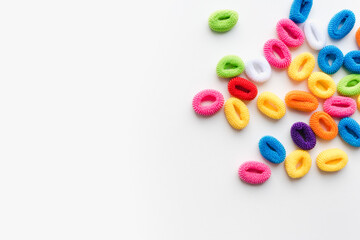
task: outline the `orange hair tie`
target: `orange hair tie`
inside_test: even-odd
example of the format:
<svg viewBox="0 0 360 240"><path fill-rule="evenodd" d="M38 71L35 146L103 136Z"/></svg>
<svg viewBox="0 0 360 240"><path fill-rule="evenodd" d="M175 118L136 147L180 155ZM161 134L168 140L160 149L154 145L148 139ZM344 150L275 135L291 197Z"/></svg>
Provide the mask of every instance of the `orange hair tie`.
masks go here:
<svg viewBox="0 0 360 240"><path fill-rule="evenodd" d="M331 140L333 139L337 136L338 132L338 127L336 123L330 115L325 112L321 111L317 111L319 112L314 112L310 118L310 126L314 133L319 137L326 140Z"/></svg>
<svg viewBox="0 0 360 240"><path fill-rule="evenodd" d="M319 104L317 98L311 94L307 92L303 91L295 90L287 93L285 99L286 105L291 108L301 111L307 112L311 112L317 109Z"/></svg>
<svg viewBox="0 0 360 240"><path fill-rule="evenodd" d="M360 49L360 28L359 28L356 33L356 41Z"/></svg>

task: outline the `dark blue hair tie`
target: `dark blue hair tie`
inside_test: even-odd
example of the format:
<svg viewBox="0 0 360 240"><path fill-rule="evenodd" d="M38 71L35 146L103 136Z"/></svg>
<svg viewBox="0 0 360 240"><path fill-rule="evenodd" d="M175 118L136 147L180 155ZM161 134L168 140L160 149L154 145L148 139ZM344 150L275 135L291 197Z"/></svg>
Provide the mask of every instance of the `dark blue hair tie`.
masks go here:
<svg viewBox="0 0 360 240"><path fill-rule="evenodd" d="M320 51L318 55L318 64L321 70L326 73L329 74L333 74L335 73L340 69L343 64L344 58L343 54L340 49L335 46L331 45L325 47L321 50ZM329 60L333 60L332 64L330 66L329 61Z"/></svg>
<svg viewBox="0 0 360 240"><path fill-rule="evenodd" d="M349 72L353 73L360 74L360 51L358 50L354 51L351 51L345 55L344 60L344 66Z"/></svg>
<svg viewBox="0 0 360 240"><path fill-rule="evenodd" d="M346 9L339 12L333 16L333 17L330 21L328 27L328 33L331 38L337 40L344 38L352 29L354 27L355 21L355 16L353 12L349 10ZM342 24L340 28L338 27Z"/></svg>
<svg viewBox="0 0 360 240"><path fill-rule="evenodd" d="M305 22L308 17L309 14L312 7L313 1L314 0L294 0L292 4L289 17L293 22L297 23L301 23Z"/></svg>
<svg viewBox="0 0 360 240"><path fill-rule="evenodd" d="M316 144L316 137L310 126L303 122L297 122L292 125L291 130L291 136L294 143L300 148L304 150L309 150L314 148Z"/></svg>
<svg viewBox="0 0 360 240"><path fill-rule="evenodd" d="M286 154L286 152L284 146L275 138L271 136L265 136L259 140L259 149L262 156L267 160L273 163L277 164L281 163L285 160Z"/></svg>
<svg viewBox="0 0 360 240"><path fill-rule="evenodd" d="M353 119L348 117L346 118L341 119L338 125L339 134L342 139L347 143L352 146L356 147L360 147L360 125Z"/></svg>

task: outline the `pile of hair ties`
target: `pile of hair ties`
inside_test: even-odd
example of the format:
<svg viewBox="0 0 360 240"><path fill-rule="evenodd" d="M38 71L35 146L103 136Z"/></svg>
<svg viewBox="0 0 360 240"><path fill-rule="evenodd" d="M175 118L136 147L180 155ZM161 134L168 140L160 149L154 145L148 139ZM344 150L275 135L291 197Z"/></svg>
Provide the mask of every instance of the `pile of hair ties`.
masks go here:
<svg viewBox="0 0 360 240"><path fill-rule="evenodd" d="M312 0L294 0L291 7L289 19L282 19L276 24L277 39L271 39L266 42L263 49L264 57L253 59L244 63L240 57L233 55L223 57L217 64L216 72L219 77L229 79L228 88L231 97L225 101L223 96L218 90L206 89L196 94L192 103L194 111L198 114L204 116L210 116L218 112L224 106L225 117L232 128L240 130L248 125L250 118L249 110L244 102L254 100L257 96L257 106L260 112L269 118L277 120L282 118L286 113L286 107L303 112L314 112L318 107L319 103L318 98L324 99L323 110L312 113L308 123L302 122L295 122L289 132L294 143L299 149L292 152L286 156L286 151L282 143L273 136L265 136L261 138L258 144L261 155L268 161L274 164L280 164L284 162L286 172L290 178L301 178L309 172L312 164L312 160L308 151L314 148L316 144L316 137L330 141L339 134L343 141L354 147L360 147L360 125L351 117L360 105L360 50L352 51L344 55L338 47L331 45L326 46L326 35L314 22L307 20L309 14L312 7ZM294 90L287 93L284 101L271 92L263 92L258 95L258 89L254 83L261 83L271 79L272 68L281 69L287 69L289 78L295 81L307 81L309 92ZM242 164L238 171L240 179L249 184L260 184L265 182L271 177L271 169L267 164L255 161L249 161ZM333 16L328 25L328 34L332 39L340 40L350 33L355 24L355 14L349 10L342 10ZM319 169L326 172L333 172L338 171L345 167L348 161L348 156L342 149L332 148L321 152L316 159L316 163ZM230 10L221 10L213 13L209 19L209 27L215 32L227 32L235 26L238 20L237 12ZM292 59L290 48L296 48L302 45L306 39L312 49L319 51L317 61L322 72L313 72L316 60L314 56L308 52L303 53ZM339 81L337 85L330 75L336 73L342 66L351 73ZM360 27L356 33L355 39L360 48ZM298 23L304 23L304 31L298 27ZM244 72L249 80L238 76ZM334 117L340 120L338 124L334 121ZM339 96L333 96L337 90ZM203 104L207 100L211 105ZM356 102L352 97L358 97Z"/></svg>

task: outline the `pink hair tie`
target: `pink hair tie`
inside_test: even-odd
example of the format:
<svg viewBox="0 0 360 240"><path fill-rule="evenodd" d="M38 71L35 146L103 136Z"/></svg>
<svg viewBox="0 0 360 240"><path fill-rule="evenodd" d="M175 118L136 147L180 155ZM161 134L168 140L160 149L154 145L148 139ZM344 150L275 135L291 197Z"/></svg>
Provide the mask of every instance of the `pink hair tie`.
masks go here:
<svg viewBox="0 0 360 240"><path fill-rule="evenodd" d="M241 180L247 183L252 184L261 184L265 182L270 178L271 174L271 169L266 164L259 162L253 161L249 161L244 163L240 166L238 173Z"/></svg>
<svg viewBox="0 0 360 240"><path fill-rule="evenodd" d="M335 117L341 118L348 117L354 114L356 110L356 103L354 99L348 97L338 96L333 96L335 97L328 98L324 103L323 107L325 112L329 114L330 116Z"/></svg>
<svg viewBox="0 0 360 240"><path fill-rule="evenodd" d="M292 21L289 19L281 19L277 24L276 28L277 34L279 39L289 47L298 47L302 45L303 44L305 39L303 31Z"/></svg>
<svg viewBox="0 0 360 240"><path fill-rule="evenodd" d="M197 114L205 116L209 116L214 114L222 108L224 104L224 97L219 91L208 89L201 91L194 96L192 104L194 110ZM205 106L201 104L205 101L209 101L213 102L209 105Z"/></svg>
<svg viewBox="0 0 360 240"><path fill-rule="evenodd" d="M290 65L291 61L291 54L289 48L281 41L277 39L270 39L265 43L264 48L264 54L266 59L269 63L272 66L276 68L282 69L286 68ZM274 53L275 51L280 57L279 59Z"/></svg>

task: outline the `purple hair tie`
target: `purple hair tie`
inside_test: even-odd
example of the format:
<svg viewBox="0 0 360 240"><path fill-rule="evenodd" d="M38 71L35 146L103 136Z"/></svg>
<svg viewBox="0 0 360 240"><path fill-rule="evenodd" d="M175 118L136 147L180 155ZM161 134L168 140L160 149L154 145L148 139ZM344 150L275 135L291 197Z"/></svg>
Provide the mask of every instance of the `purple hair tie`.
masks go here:
<svg viewBox="0 0 360 240"><path fill-rule="evenodd" d="M309 150L314 148L316 144L316 137L310 126L303 122L297 122L292 125L291 130L291 136L294 143L300 148L304 150Z"/></svg>

